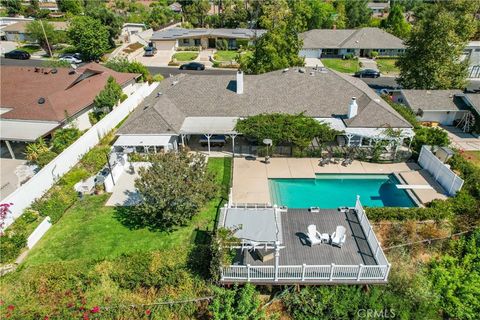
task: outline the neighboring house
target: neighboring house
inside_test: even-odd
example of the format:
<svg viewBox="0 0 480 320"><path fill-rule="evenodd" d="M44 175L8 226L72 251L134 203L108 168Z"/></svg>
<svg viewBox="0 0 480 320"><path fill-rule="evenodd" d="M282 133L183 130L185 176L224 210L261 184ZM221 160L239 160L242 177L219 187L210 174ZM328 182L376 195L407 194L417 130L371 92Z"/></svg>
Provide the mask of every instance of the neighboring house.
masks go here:
<svg viewBox="0 0 480 320"><path fill-rule="evenodd" d="M2 29L5 34L6 40L11 41L23 42L24 41L32 41L28 34L26 30L27 24L32 21L20 21L9 25ZM58 22L54 21L49 23L53 24L55 31L61 31L65 32L68 28L68 22Z"/></svg>
<svg viewBox="0 0 480 320"><path fill-rule="evenodd" d="M394 102L401 103L409 107L416 114L419 121L428 122L436 122L440 124L449 126L456 125L469 114L475 114L480 115L480 94L474 94L464 93L459 90L408 90L404 89L393 93L392 97Z"/></svg>
<svg viewBox="0 0 480 320"><path fill-rule="evenodd" d="M303 42L303 48L299 54L307 58L343 57L348 54L352 54L359 57L369 56L372 51L377 51L380 56L398 56L404 52L405 46L402 40L395 36L383 30L376 28L367 27L358 29L315 29L299 34Z"/></svg>
<svg viewBox="0 0 480 320"><path fill-rule="evenodd" d="M124 23L121 30L121 35L126 35L130 36L134 34L140 33L145 30L146 30L146 25L142 23Z"/></svg>
<svg viewBox="0 0 480 320"><path fill-rule="evenodd" d="M176 13L182 13L182 5L180 3L176 2L175 2L171 4L170 3L169 8Z"/></svg>
<svg viewBox="0 0 480 320"><path fill-rule="evenodd" d="M467 45L464 50L464 52L461 58L462 61L467 60L469 64L469 77L472 78L480 78L480 41L470 41Z"/></svg>
<svg viewBox="0 0 480 320"><path fill-rule="evenodd" d="M205 29L201 28L193 29L174 28L155 32L152 37L151 40L155 45L158 50L174 50L178 47L198 46L204 49L211 48L216 48L217 40L227 39L229 49L236 49L240 46L237 42L238 39L246 40L250 42L256 38L261 36L267 31L263 30L241 29Z"/></svg>
<svg viewBox="0 0 480 320"><path fill-rule="evenodd" d="M5 36L4 28L8 26L9 25L14 24L18 22L27 21L25 22L30 22L34 20L33 18L15 17L0 17L0 36L1 40L6 40L6 34Z"/></svg>
<svg viewBox="0 0 480 320"><path fill-rule="evenodd" d="M210 144L211 135L229 135L234 139L236 135L235 126L238 119L262 113L301 113L325 123L341 132L338 138L339 143L352 146L368 146L379 139L391 140L386 133L386 128L400 129L403 138L413 137L413 127L361 80L329 70L317 71L311 69L295 68L285 71L276 71L258 75L245 75L238 71L236 79L230 75L180 75L166 79L160 83L158 97L149 107L134 112L116 133L120 136L115 145L119 147L136 147L159 150L175 149L177 143L186 144L187 140L193 136L199 136Z"/></svg>
<svg viewBox="0 0 480 320"><path fill-rule="evenodd" d="M49 134L57 128L74 125L82 131L91 127L88 114L93 107L94 98L105 86L109 77L113 76L122 87L125 94L130 94L134 88L133 84L140 75L129 73L119 73L95 63L90 63L75 70L66 68L45 68L35 67L1 66L1 88L0 105L1 109L0 124L0 139L7 142L8 147L10 141L31 142Z"/></svg>
<svg viewBox="0 0 480 320"><path fill-rule="evenodd" d="M58 4L57 6L56 0L40 0L39 3L39 8L42 10L48 10L54 13L59 11Z"/></svg>
<svg viewBox="0 0 480 320"><path fill-rule="evenodd" d="M383 17L389 10L390 6L388 2L369 2L367 5L370 10L371 8L372 14L372 16L377 17Z"/></svg>

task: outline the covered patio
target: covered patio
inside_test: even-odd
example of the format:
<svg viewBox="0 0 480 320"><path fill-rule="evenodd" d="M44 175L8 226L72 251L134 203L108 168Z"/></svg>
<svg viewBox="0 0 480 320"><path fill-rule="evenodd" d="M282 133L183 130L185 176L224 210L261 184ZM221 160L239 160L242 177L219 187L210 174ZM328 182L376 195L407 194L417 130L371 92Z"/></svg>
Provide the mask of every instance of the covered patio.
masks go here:
<svg viewBox="0 0 480 320"><path fill-rule="evenodd" d="M115 140L114 146L116 149L120 148L124 150L128 149L134 152L149 153L155 153L163 151L172 151L178 150L177 140L175 135L120 135L116 141Z"/></svg>

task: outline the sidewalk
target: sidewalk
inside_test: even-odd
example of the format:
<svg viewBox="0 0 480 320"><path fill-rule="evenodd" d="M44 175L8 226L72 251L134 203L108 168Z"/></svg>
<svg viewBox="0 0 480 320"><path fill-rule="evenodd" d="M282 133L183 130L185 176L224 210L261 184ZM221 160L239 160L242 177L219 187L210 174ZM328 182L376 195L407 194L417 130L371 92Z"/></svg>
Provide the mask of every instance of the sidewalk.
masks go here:
<svg viewBox="0 0 480 320"><path fill-rule="evenodd" d="M361 57L360 59L359 57L359 61L362 65L361 69L368 69L379 70L376 61L372 59L366 58Z"/></svg>

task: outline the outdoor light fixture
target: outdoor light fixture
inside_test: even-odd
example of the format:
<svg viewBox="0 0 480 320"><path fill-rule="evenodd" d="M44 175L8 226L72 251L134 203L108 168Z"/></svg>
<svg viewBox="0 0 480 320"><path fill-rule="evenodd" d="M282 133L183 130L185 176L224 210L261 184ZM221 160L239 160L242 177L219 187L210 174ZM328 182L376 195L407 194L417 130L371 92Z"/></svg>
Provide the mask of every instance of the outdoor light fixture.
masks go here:
<svg viewBox="0 0 480 320"><path fill-rule="evenodd" d="M265 164L269 164L270 163L269 160L270 156L269 158L269 147L272 146L273 143L271 139L264 139L263 142L267 147L267 150L265 158Z"/></svg>

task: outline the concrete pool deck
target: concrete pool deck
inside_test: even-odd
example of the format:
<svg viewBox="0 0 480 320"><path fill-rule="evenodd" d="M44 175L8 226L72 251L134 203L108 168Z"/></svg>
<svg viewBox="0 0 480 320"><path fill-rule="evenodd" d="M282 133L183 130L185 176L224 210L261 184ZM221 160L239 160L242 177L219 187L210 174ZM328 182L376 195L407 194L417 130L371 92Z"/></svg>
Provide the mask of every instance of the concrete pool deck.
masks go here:
<svg viewBox="0 0 480 320"><path fill-rule="evenodd" d="M379 174L408 173L409 178L406 184L416 184L420 181L428 183L429 180L424 178L424 172L420 172L421 168L417 163L405 163L381 164L357 161L345 167L340 164L330 164L320 167L318 158L271 158L268 165L262 162L258 159L254 160L248 160L244 158L235 158L234 163L233 174L232 199L234 203L267 204L271 203L268 181L269 178L314 178L317 173L361 174ZM416 195L422 203L426 203L434 199L445 199L445 196L438 190L434 186L434 190L426 190Z"/></svg>

